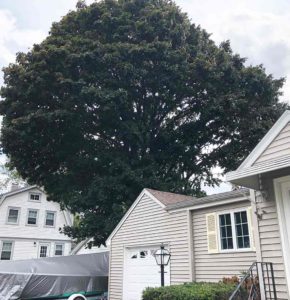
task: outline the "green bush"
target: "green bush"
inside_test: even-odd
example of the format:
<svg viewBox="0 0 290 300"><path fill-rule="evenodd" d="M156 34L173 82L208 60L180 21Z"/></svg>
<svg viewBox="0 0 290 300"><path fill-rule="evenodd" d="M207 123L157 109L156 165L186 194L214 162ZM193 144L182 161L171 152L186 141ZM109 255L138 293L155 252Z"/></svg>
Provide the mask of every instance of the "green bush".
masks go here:
<svg viewBox="0 0 290 300"><path fill-rule="evenodd" d="M143 300L228 300L230 296L234 290L236 286L235 284L213 283L189 283L182 285L176 285L157 288L147 288L143 293Z"/></svg>

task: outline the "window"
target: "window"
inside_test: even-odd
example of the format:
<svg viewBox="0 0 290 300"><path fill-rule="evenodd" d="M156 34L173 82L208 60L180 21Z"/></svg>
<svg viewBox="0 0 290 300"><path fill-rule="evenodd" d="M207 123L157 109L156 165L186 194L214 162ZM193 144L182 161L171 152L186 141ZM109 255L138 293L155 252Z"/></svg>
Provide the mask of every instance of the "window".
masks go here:
<svg viewBox="0 0 290 300"><path fill-rule="evenodd" d="M232 232L231 215L229 214L224 214L219 216L220 233L221 243L221 249L224 250L233 249L233 237Z"/></svg>
<svg viewBox="0 0 290 300"><path fill-rule="evenodd" d="M12 224L18 224L19 213L20 209L18 208L8 208L8 212L7 223Z"/></svg>
<svg viewBox="0 0 290 300"><path fill-rule="evenodd" d="M54 226L55 224L54 225L55 221L55 212L47 211L46 212L45 225L48 226Z"/></svg>
<svg viewBox="0 0 290 300"><path fill-rule="evenodd" d="M2 244L1 255L0 260L10 260L12 256L12 252L13 242L9 241L3 241Z"/></svg>
<svg viewBox="0 0 290 300"><path fill-rule="evenodd" d="M30 193L29 196L29 200L32 201L40 201L41 195L40 193Z"/></svg>
<svg viewBox="0 0 290 300"><path fill-rule="evenodd" d="M237 248L250 248L250 240L248 224L247 215L246 211L241 211L243 212L238 212L234 213L235 218L236 236L237 244Z"/></svg>
<svg viewBox="0 0 290 300"><path fill-rule="evenodd" d="M61 256L63 255L64 245L62 244L55 244L55 256Z"/></svg>
<svg viewBox="0 0 290 300"><path fill-rule="evenodd" d="M39 247L39 256L40 258L47 257L49 254L49 244L40 244Z"/></svg>
<svg viewBox="0 0 290 300"><path fill-rule="evenodd" d="M247 211L240 211L236 212L232 212L219 215L219 222L220 242L220 246L221 250L227 250L248 249L251 247L250 242L249 227L248 222Z"/></svg>
<svg viewBox="0 0 290 300"><path fill-rule="evenodd" d="M37 219L38 211L33 209L29 209L28 212L27 224L30 225L37 225Z"/></svg>

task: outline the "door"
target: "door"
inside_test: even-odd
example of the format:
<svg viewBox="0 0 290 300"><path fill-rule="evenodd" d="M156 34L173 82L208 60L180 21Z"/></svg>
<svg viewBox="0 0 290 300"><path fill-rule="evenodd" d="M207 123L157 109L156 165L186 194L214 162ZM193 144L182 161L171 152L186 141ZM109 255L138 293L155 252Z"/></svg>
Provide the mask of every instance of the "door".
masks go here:
<svg viewBox="0 0 290 300"><path fill-rule="evenodd" d="M48 243L40 243L39 246L39 255L37 255L41 258L47 257L50 256L49 252L50 248L50 244Z"/></svg>
<svg viewBox="0 0 290 300"><path fill-rule="evenodd" d="M274 180L275 194L277 204L278 220L281 236L281 241L283 253L285 268L286 277L288 286L288 291L290 286L290 175L285 177L279 178Z"/></svg>
<svg viewBox="0 0 290 300"><path fill-rule="evenodd" d="M147 287L159 287L161 284L160 266L157 265L153 254L161 246L149 247L143 246L145 247L131 248L125 249L124 265L123 288L123 300L142 300L142 291ZM165 267L165 285L170 285L170 267L169 265Z"/></svg>

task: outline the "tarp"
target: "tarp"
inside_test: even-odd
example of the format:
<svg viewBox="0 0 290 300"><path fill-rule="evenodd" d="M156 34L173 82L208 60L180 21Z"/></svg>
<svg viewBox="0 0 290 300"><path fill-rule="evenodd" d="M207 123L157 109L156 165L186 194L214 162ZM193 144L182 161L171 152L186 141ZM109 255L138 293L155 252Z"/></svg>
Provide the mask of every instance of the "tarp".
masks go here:
<svg viewBox="0 0 290 300"><path fill-rule="evenodd" d="M25 299L43 297L62 294L66 293L83 291L87 292L100 290L107 291L107 287L109 267L109 252L58 257L35 259L12 261L0 261L0 300L4 300Z"/></svg>

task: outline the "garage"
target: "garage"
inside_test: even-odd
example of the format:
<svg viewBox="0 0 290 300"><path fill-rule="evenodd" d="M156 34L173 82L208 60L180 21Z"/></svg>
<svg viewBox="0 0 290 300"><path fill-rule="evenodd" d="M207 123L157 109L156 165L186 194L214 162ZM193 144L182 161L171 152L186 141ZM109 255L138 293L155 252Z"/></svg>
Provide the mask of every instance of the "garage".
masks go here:
<svg viewBox="0 0 290 300"><path fill-rule="evenodd" d="M155 246L145 247L127 248L124 249L125 253L124 268L123 293L123 300L137 300L141 299L142 292L147 286L153 287L160 286L160 267L156 263L154 256L155 251L161 247L157 245ZM170 285L170 265L165 267L165 285Z"/></svg>

